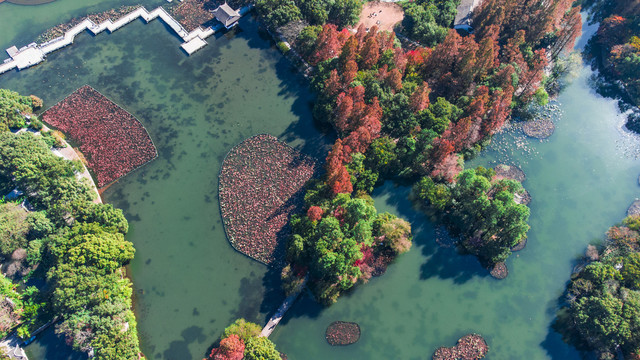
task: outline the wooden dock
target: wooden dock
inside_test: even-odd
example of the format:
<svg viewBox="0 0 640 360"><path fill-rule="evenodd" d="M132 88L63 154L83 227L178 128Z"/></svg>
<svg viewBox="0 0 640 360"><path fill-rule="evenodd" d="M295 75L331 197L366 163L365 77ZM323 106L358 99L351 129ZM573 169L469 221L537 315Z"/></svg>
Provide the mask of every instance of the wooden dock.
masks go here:
<svg viewBox="0 0 640 360"><path fill-rule="evenodd" d="M287 297L281 305L276 312L269 320L261 332L259 336L262 337L269 337L279 323L281 321L285 314L299 296L305 289L308 278L307 276L297 292Z"/></svg>
<svg viewBox="0 0 640 360"><path fill-rule="evenodd" d="M163 7L159 7L149 12L144 7L140 7L135 10L114 21L110 20L97 24L87 18L66 32L64 35L41 44L32 43L19 49L14 46L6 50L10 57L0 64L0 75L14 68L20 70L33 66L45 60L47 54L72 44L76 36L85 30L97 35L106 30L111 33L141 17L147 24L158 17L168 26L184 41L181 47L189 56L208 44L205 39L224 28L222 24L204 29L199 27L191 32L187 32L178 21L169 14ZM251 5L242 8L239 13L243 16L251 10Z"/></svg>

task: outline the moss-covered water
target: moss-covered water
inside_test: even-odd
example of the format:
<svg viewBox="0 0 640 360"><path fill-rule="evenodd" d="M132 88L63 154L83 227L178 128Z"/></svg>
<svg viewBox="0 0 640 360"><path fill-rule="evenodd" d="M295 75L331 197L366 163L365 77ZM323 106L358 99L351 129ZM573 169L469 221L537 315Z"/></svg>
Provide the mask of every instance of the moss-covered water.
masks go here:
<svg viewBox="0 0 640 360"><path fill-rule="evenodd" d="M222 158L233 145L256 133L269 132L310 155L326 153L326 142L312 125L309 104L313 97L266 38L260 35L255 20L244 19L236 31L209 39L209 45L190 58L180 52L179 41L157 20L147 25L139 20L113 34L79 36L74 45L50 55L46 62L32 69L0 75L0 87L41 96L49 107L83 84L89 84L134 114L147 128L159 151L159 158L106 190L104 200L124 209L132 227L128 237L138 249L130 270L133 278L142 348L150 359L201 359L231 319L242 316L262 323L281 301L276 274L234 251L224 237L217 201L217 176ZM451 249L440 248L434 243L432 226L406 201L408 190L388 184L375 192L378 209L398 213L412 222L416 238L414 249L391 266L386 274L357 289L326 310L306 298L297 303L271 337L291 359L427 359L439 345L450 345L467 332L483 333L491 348L488 359L556 359L579 358L550 328L558 301L576 258L613 223L621 219L628 204L638 195L638 162L628 155L638 143L617 129L622 121L613 102L597 97L588 85L589 69L583 68L579 77L559 98L562 115L556 120L556 133L547 141L519 139L530 151L512 146L515 134L497 135L494 145L470 165L490 165L497 161L519 164L528 175L525 185L533 197L529 246L509 260L510 275L504 282L491 279L473 257L460 257ZM48 27L71 17L138 1L59 0L39 7L22 7L6 3L0 4L0 46L24 45ZM347 347L330 347L324 339L324 329L334 320L357 321L363 330L360 342ZM50 331L28 348L33 359L73 358ZM148 1L148 7L160 5L160 1Z"/></svg>

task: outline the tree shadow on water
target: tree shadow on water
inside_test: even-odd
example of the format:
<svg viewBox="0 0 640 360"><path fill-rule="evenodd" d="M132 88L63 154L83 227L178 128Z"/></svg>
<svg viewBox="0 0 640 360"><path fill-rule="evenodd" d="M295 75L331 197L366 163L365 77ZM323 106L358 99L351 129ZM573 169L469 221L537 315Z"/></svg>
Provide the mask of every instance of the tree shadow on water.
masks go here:
<svg viewBox="0 0 640 360"><path fill-rule="evenodd" d="M55 334L54 329L54 325L37 336L36 343L40 346L44 348L44 351L39 352L39 354L33 354L34 350L31 346L27 346L25 350L30 358L38 358L37 355L42 356L42 359L58 359L79 360L83 360L87 358L86 353L75 351L65 342L64 336Z"/></svg>
<svg viewBox="0 0 640 360"><path fill-rule="evenodd" d="M478 260L473 256L459 254L455 247L442 247L436 241L436 228L439 224L434 224L425 214L417 209L409 198L412 187L401 185L388 181L373 192L378 202L383 198L386 206L392 206L395 214L411 223L413 237L414 251L420 250L427 260L420 268L420 279L425 280L435 276L444 279L453 279L454 283L461 284L467 282L475 276L483 277L489 275L488 271L482 267ZM381 204L376 203L379 210Z"/></svg>
<svg viewBox="0 0 640 360"><path fill-rule="evenodd" d="M206 341L207 337L203 332L203 328L196 326L192 326L183 330L181 333L183 340L172 341L169 345L169 349L165 350L162 357L169 360L192 359L194 358L190 352L188 346L190 344L197 341L199 343Z"/></svg>

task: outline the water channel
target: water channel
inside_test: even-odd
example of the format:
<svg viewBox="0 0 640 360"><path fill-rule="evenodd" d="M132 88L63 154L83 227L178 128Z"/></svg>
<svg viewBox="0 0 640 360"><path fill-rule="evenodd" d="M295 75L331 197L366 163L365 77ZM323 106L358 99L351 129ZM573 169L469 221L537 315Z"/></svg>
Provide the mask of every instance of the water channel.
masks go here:
<svg viewBox="0 0 640 360"><path fill-rule="evenodd" d="M135 115L146 126L159 151L159 158L107 189L103 199L123 209L132 226L128 237L138 250L131 267L142 348L149 359L202 359L225 326L240 316L263 324L282 298L277 288L277 275L233 250L224 237L217 200L217 176L222 158L233 145L254 134L268 131L308 154L323 156L331 139L322 136L311 120L310 105L312 95L258 28L256 21L247 17L233 32L209 39L209 45L190 58L179 51L180 41L159 22L136 22L112 34L80 35L72 46L50 55L45 63L28 70L0 75L0 87L41 96L49 107L83 84L91 85ZM620 129L622 121L614 102L597 96L587 82L592 71L585 67L557 100L562 112L556 120L556 133L546 141L531 140L511 131L497 136L489 149L467 166L488 165L504 162L521 166L528 175L524 184L533 196L528 248L509 258L510 276L501 282L490 278L473 257L462 257L435 244L432 225L406 201L409 189L387 184L374 193L378 210L393 212L411 221L415 235L415 247L390 267L387 273L343 297L336 305L324 310L307 298L300 299L271 337L291 359L428 359L439 345L452 346L460 336L473 331L484 335L490 346L489 359L568 359L580 357L550 329L558 301L576 259L590 242L598 240L610 225L621 219L627 206L638 194L639 163L633 156L638 142ZM5 3L0 5L0 48L30 43L41 31L72 16L106 9L134 1L60 0L46 5L27 7ZM324 340L324 329L334 320L357 321L362 329L362 339L353 346L332 348ZM51 331L27 348L33 359L83 358L70 353ZM151 0L145 2L149 9L161 3Z"/></svg>

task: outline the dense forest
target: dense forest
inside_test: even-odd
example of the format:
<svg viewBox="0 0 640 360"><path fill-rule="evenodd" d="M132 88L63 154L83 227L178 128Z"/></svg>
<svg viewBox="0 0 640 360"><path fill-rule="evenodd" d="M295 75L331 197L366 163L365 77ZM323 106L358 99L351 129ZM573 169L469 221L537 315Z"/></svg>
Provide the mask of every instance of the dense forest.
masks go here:
<svg viewBox="0 0 640 360"><path fill-rule="evenodd" d="M543 2L487 0L473 13L474 34L462 34L451 29L457 1L416 1L405 5L406 16L401 28L405 35L424 45L410 50L402 47L395 34L361 26L352 32L333 23L309 26L301 31L293 46L313 67L312 87L317 94L313 115L319 120L331 124L339 136L328 155L323 178L309 187L305 198L308 214L291 220L295 235L289 242L288 260L290 264L283 273L285 289L307 276L317 298L324 303L332 303L340 292L367 278L366 259L386 254L390 259L401 252L369 245L368 235L381 237L374 226L361 237L353 236L353 224L339 218L345 212L342 199L361 199L363 204L369 202L367 194L387 179L417 184L414 193L424 209L444 213L438 217L459 240L460 247L476 256L489 268L509 257L511 247L526 237L529 212L527 207L514 201L522 190L519 184L507 181L493 181L491 175L470 170L462 173L464 160L476 154L504 124L514 109L523 108L533 101L545 101L548 95L542 85L549 62L569 51L581 30L580 7L567 0ZM362 211L354 224L369 223L376 213ZM409 240L409 224L400 226L400 219L393 219L398 225L394 231L406 231ZM328 254L335 260L328 264L318 261ZM312 244L322 237L321 247ZM318 234L319 228L333 235Z"/></svg>
<svg viewBox="0 0 640 360"><path fill-rule="evenodd" d="M590 41L587 53L595 60L594 64L606 82L617 89L615 96L623 99L623 109L630 107L633 111L628 120L627 126L636 132L640 132L640 112L638 108L640 104L640 3L632 0L610 0L596 1L590 0L584 2L589 11L591 21L600 23L597 33Z"/></svg>
<svg viewBox="0 0 640 360"><path fill-rule="evenodd" d="M6 273L11 279L1 276L0 289L15 305L2 304L2 332L6 334L16 329L19 336L26 341L39 326L56 319L56 333L63 334L74 349L95 354L96 359L137 359L140 352L135 317L131 309L132 286L123 268L134 256L133 244L123 239L128 230L128 224L121 211L108 205L94 203L89 185L75 176L83 165L62 159L51 151L51 143L35 129L42 126L33 114L34 107L42 106L38 98L21 96L12 91L0 90L0 123L6 126L0 133L0 251ZM10 280L33 283L40 286L17 286ZM10 132L27 126L32 130L18 133ZM5 197L14 189L13 196Z"/></svg>
<svg viewBox="0 0 640 360"><path fill-rule="evenodd" d="M357 23L364 1L360 0L257 0L255 3L257 10L267 26L274 29L293 21L304 20L308 23L314 25L322 25L329 22L338 26L343 27L353 25Z"/></svg>
<svg viewBox="0 0 640 360"><path fill-rule="evenodd" d="M590 245L582 264L572 276L567 288L564 307L559 311L555 327L564 337L566 341L575 345L578 349L597 351L599 359L615 359L620 352L625 358L634 359L640 357L640 242L640 217L632 216L624 219L623 223L610 228L603 244L596 246Z"/></svg>

